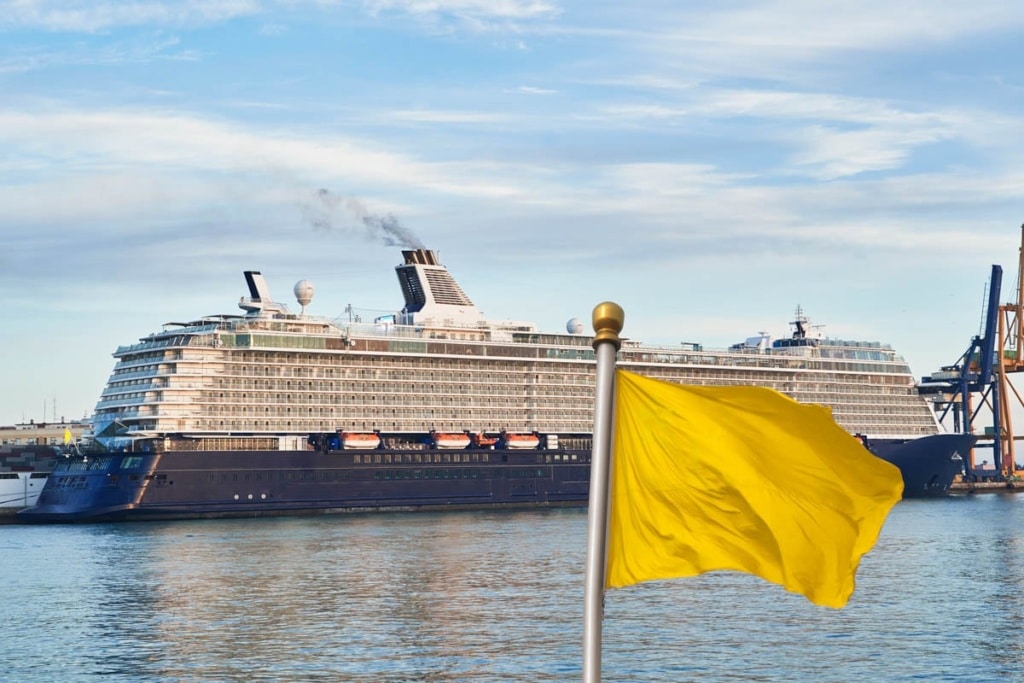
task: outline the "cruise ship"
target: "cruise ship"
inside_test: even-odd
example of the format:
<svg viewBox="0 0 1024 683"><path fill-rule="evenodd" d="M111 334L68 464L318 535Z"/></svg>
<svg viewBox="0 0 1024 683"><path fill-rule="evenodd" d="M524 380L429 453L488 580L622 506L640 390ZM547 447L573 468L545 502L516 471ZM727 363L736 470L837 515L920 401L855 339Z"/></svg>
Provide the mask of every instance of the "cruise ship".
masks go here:
<svg viewBox="0 0 1024 683"><path fill-rule="evenodd" d="M396 271L405 304L396 313L371 320L325 318L307 314L314 287L305 279L294 286L299 313L273 300L261 272L244 272L248 293L237 302L242 312L171 324L114 353L116 364L93 414L94 447L58 463L35 504L18 515L29 522L306 514L359 511L586 505L595 383L593 339L574 318L563 331L543 332L531 323L487 320L431 249L407 249ZM974 441L969 435L944 434L927 402L918 394L910 369L891 347L880 343L846 341L815 336L799 308L790 336L774 340L764 333L727 349L711 350L696 344L656 346L625 338L618 355L618 367L663 380L694 385L755 385L773 387L800 402L829 405L837 422L877 454L902 468L906 496L944 494Z"/></svg>

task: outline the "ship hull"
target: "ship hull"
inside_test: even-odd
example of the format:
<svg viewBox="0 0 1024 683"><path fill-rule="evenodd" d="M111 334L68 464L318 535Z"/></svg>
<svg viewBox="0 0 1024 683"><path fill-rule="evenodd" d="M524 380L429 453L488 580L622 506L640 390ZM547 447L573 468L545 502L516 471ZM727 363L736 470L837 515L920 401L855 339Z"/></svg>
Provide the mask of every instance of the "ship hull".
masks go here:
<svg viewBox="0 0 1024 683"><path fill-rule="evenodd" d="M589 496L590 452L586 450L469 450L456 453L445 449L384 451L179 451L101 455L63 463L53 474L35 505L18 513L18 522L47 523L330 514L349 512L404 511L585 506ZM941 434L903 442L879 441L868 444L874 454L898 466L904 478L904 498L947 495L954 477L962 469L962 458L973 443L973 436Z"/></svg>
<svg viewBox="0 0 1024 683"><path fill-rule="evenodd" d="M18 513L18 522L110 521L301 515L358 512L586 506L589 486L589 451L536 451L525 453L495 451L458 453L436 449L354 453L350 451L266 451L174 452L93 456L91 464L53 473L52 481L33 507Z"/></svg>
<svg viewBox="0 0 1024 683"><path fill-rule="evenodd" d="M956 476L963 473L963 464L976 440L975 436L968 434L937 434L908 440L872 440L867 443L868 448L877 456L899 467L904 481L904 498L915 498L947 495Z"/></svg>

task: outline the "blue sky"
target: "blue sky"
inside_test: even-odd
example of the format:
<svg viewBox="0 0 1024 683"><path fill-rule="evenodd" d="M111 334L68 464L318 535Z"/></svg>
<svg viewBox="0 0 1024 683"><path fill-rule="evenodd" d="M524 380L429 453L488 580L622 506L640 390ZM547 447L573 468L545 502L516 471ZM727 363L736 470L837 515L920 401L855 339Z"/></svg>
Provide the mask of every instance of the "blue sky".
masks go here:
<svg viewBox="0 0 1024 683"><path fill-rule="evenodd" d="M1024 15L1017 2L788 0L751 2L476 0L97 2L0 0L0 390L0 424L90 414L114 362L110 353L168 322L237 311L245 269L262 270L276 298L290 302L292 284L306 277L318 289L309 312L338 317L349 304L368 315L402 307L394 269L400 250L360 221L391 216L409 237L436 251L480 308L493 318L531 321L556 330L608 298L626 308L625 336L673 345L685 340L722 348L762 330L784 336L797 304L830 336L891 342L920 376L956 360L979 330L987 279L993 263L1004 265L1004 300L1015 292L1024 182Z"/></svg>

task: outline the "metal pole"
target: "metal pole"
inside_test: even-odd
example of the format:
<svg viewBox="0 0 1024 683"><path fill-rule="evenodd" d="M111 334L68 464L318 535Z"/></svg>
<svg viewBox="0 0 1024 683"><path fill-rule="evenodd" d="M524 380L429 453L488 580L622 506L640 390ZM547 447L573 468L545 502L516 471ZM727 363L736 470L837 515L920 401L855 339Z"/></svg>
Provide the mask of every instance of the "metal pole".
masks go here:
<svg viewBox="0 0 1024 683"><path fill-rule="evenodd" d="M593 325L596 334L593 343L596 354L596 387L588 512L588 536L586 560L583 655L583 683L599 683L601 676L601 639L607 547L606 543L609 502L609 484L611 465L616 353L621 343L619 337L624 321L624 312L616 303L604 302L593 310Z"/></svg>

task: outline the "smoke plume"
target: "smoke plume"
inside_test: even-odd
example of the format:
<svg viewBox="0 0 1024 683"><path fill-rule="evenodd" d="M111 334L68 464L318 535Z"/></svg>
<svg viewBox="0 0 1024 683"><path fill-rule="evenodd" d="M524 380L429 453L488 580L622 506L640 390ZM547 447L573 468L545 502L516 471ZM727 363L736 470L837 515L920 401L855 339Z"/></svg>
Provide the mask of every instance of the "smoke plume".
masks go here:
<svg viewBox="0 0 1024 683"><path fill-rule="evenodd" d="M336 229L351 230L360 226L365 230L365 236L372 240L381 240L385 245L420 249L424 248L423 243L392 214L381 215L370 213L359 200L338 195L322 187L314 195L311 200L303 204L302 209L305 220L318 230L332 231Z"/></svg>

